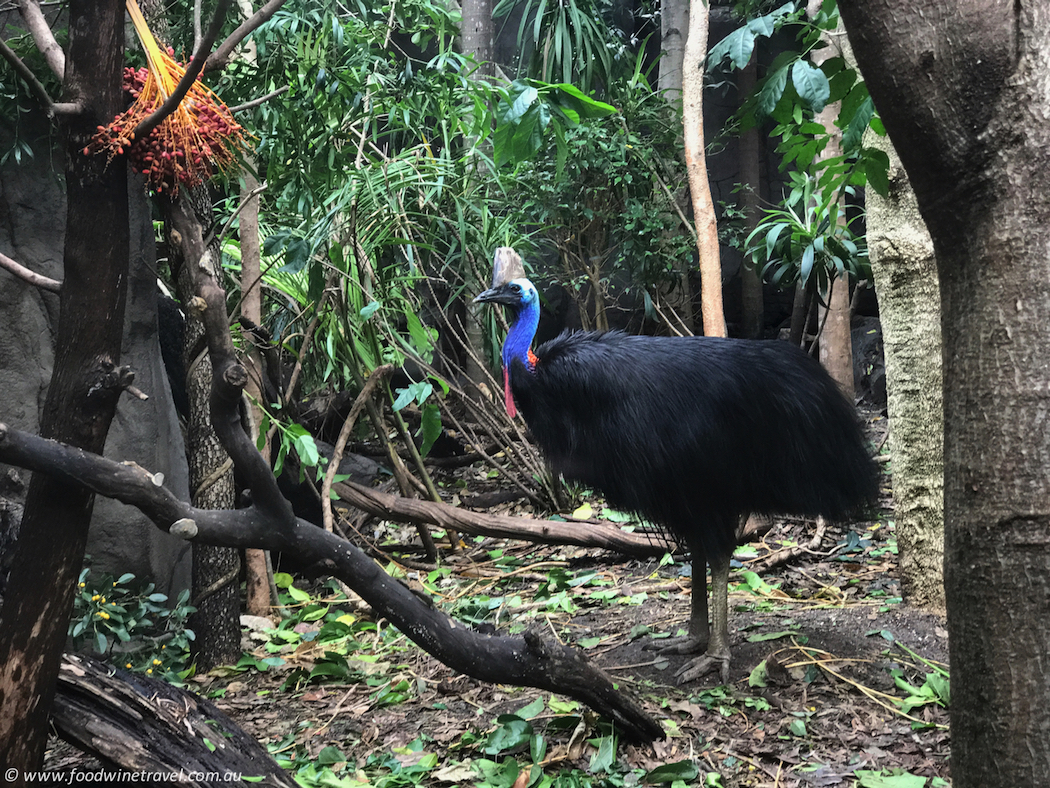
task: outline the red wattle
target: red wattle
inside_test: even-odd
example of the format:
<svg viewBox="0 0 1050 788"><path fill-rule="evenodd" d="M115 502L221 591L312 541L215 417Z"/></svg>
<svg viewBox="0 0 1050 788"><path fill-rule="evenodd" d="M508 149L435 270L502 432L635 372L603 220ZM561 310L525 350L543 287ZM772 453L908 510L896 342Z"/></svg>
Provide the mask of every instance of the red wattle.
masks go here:
<svg viewBox="0 0 1050 788"><path fill-rule="evenodd" d="M509 370L504 367L504 382L505 404L506 411L509 417L513 418L516 416L517 412L511 389L509 377Z"/></svg>

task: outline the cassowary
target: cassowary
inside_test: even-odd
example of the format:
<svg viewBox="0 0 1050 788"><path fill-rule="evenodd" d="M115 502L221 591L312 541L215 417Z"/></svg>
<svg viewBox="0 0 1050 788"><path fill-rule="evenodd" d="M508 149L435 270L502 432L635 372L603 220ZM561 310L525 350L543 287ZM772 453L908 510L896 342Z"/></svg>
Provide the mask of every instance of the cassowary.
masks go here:
<svg viewBox="0 0 1050 788"><path fill-rule="evenodd" d="M879 478L854 409L817 361L787 342L714 338L630 336L616 331L565 333L531 351L539 317L538 295L513 248L496 251L493 285L474 300L509 306L513 319L502 350L507 413L514 416L519 408L532 436L555 473L601 491L612 506L637 513L662 526L691 552L694 582L688 636L663 649L664 653L700 654L677 673L679 681L689 681L717 668L723 682L728 682L727 582L738 526L749 514L786 514L843 520L875 500ZM713 620L709 628L705 562L711 566Z"/></svg>

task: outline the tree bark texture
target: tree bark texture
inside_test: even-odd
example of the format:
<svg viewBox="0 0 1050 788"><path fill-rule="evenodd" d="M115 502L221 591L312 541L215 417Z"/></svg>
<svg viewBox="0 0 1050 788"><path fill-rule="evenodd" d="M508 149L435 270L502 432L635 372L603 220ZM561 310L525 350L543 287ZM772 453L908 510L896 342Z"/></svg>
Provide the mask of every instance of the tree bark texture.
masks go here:
<svg viewBox="0 0 1050 788"><path fill-rule="evenodd" d="M240 197L245 203L239 219L239 236L241 244L241 314L256 325L262 325L262 297L261 250L259 240L259 196L256 190L260 184L251 173L244 173ZM265 551L245 550L246 610L250 615L264 616L268 614L271 601L268 562ZM247 350L245 362L249 372L249 381L245 391L249 397L253 428L253 439L257 439L258 429L262 422L263 411L260 403L264 402L263 364L260 350L249 341L246 345ZM268 443L262 450L265 457L270 458Z"/></svg>
<svg viewBox="0 0 1050 788"><path fill-rule="evenodd" d="M194 266L211 265L218 274L218 254L205 255L204 231L200 214L211 211L204 188L198 196L183 188L175 199L161 201L174 255L179 259L178 292L181 302L189 305L186 334L186 385L190 406L187 442L192 499L195 506L213 509L231 509L235 502L233 464L213 428L210 413L210 397L212 386L212 363L208 352L199 310L194 308L193 294ZM193 556L193 603L197 610L189 623L195 633L194 654L201 671L236 660L240 652L239 553L221 546L195 544Z"/></svg>
<svg viewBox="0 0 1050 788"><path fill-rule="evenodd" d="M944 610L943 560L944 550L942 355L940 289L932 241L921 217L910 182L888 138L870 134L865 143L886 151L890 158L890 193L885 198L870 190L867 194L867 235L870 261L878 296L886 369L895 524L903 595L911 605Z"/></svg>
<svg viewBox="0 0 1050 788"><path fill-rule="evenodd" d="M66 654L62 661L52 721L58 734L78 748L99 758L103 763L134 772L163 772L181 776L175 784L202 788L229 783L244 784L249 781L233 780L236 775L253 778L249 784L285 788L299 786L291 772L283 770L268 753L265 746L245 733L235 722L208 700L158 679L125 671L86 656Z"/></svg>
<svg viewBox="0 0 1050 788"><path fill-rule="evenodd" d="M701 301L704 335L726 337L726 331L723 308L720 254L716 218L707 170L703 123L704 62L707 54L709 23L709 10L704 0L692 0L690 4L688 33L684 52L682 82L684 149L697 239L701 280Z"/></svg>
<svg viewBox="0 0 1050 788"><path fill-rule="evenodd" d="M842 276L834 279L830 296L824 306L818 311L824 328L819 339L819 356L821 362L849 400L853 401L855 397L852 345L849 282L848 277ZM821 124L829 135L829 142L823 151L816 157L814 164L819 173L819 162L842 155L842 133L835 122L841 112L841 102L835 102L828 105L813 118L815 122ZM813 64L819 66L830 57L844 57L848 60L852 59L843 31L840 27L834 31L822 32L821 41L826 45L810 53ZM812 18L818 13L822 4L821 0L807 0L807 15ZM846 219L844 201L840 196L838 222L844 226Z"/></svg>
<svg viewBox="0 0 1050 788"><path fill-rule="evenodd" d="M914 186L919 208L933 239L941 285L944 352L945 577L952 678L952 772L955 788L1050 786L1050 518L1050 363L1050 288L1046 287L1050 246L1050 4L985 0L918 4L905 0L842 0L840 7L857 59L887 129Z"/></svg>
<svg viewBox="0 0 1050 788"><path fill-rule="evenodd" d="M131 381L127 372L119 368L129 254L129 229L126 168L122 157L109 162L102 156L85 157L81 153L98 126L108 123L122 108L124 4L118 0L95 2L72 0L69 5L69 42L64 87L67 98L80 101L83 110L67 119L63 141L68 152L66 178L67 204L64 273L54 369L41 419L42 435L101 453L121 390ZM82 564L93 500L91 492L71 489L50 477L34 476L29 488L24 515L0 614L0 764L21 769L37 769L43 758L51 706L78 575Z"/></svg>
<svg viewBox="0 0 1050 788"><path fill-rule="evenodd" d="M739 178L741 186L741 209L744 215L746 237L752 233L761 219L761 143L759 128L755 125L743 132L740 136L738 151L740 163ZM760 338L764 328L764 296L762 279L755 264L746 260L741 265L742 316L741 335L747 338ZM738 84L738 94L742 99L753 92L757 79L757 57L753 57L740 73Z"/></svg>
<svg viewBox="0 0 1050 788"><path fill-rule="evenodd" d="M659 64L658 89L665 99L672 103L676 103L682 99L683 72L683 64L686 36L688 31L690 7L690 0L661 0L660 7L661 29L661 57Z"/></svg>

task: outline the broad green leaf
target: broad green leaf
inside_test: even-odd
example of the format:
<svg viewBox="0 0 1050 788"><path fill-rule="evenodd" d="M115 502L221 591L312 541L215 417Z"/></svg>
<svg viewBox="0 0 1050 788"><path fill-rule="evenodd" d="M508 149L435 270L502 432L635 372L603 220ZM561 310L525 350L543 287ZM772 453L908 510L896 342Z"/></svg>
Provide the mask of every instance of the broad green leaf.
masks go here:
<svg viewBox="0 0 1050 788"><path fill-rule="evenodd" d="M422 440L420 452L424 457L428 454L434 443L441 433L442 427L441 412L437 404L430 402L423 405L421 416L421 425L417 434Z"/></svg>
<svg viewBox="0 0 1050 788"><path fill-rule="evenodd" d="M517 711L516 716L522 719L528 720L543 712L546 706L545 698L541 695L531 702Z"/></svg>
<svg viewBox="0 0 1050 788"><path fill-rule="evenodd" d="M923 788L926 784L926 778L894 769L889 772L882 771L858 770L853 775L858 779L858 788Z"/></svg>
<svg viewBox="0 0 1050 788"><path fill-rule="evenodd" d="M786 64L768 76L759 93L757 101L757 108L760 114L770 116L782 97L787 84L789 68Z"/></svg>
<svg viewBox="0 0 1050 788"><path fill-rule="evenodd" d="M874 104L869 95L857 108L842 134L842 148L844 153L851 153L860 147L865 132L874 114Z"/></svg>
<svg viewBox="0 0 1050 788"><path fill-rule="evenodd" d="M827 78L821 70L807 61L801 59L796 61L792 68L792 82L799 96L808 106L812 112L817 113L821 111L827 103L830 95L830 86Z"/></svg>
<svg viewBox="0 0 1050 788"><path fill-rule="evenodd" d="M681 780L687 783L697 779L699 771L692 761L685 760L662 765L648 772L643 779L645 783L654 784L670 783Z"/></svg>
<svg viewBox="0 0 1050 788"><path fill-rule="evenodd" d="M496 719L500 726L489 735L483 748L483 752L490 755L495 755L527 746L530 741L533 731L531 724L515 715L502 715Z"/></svg>
<svg viewBox="0 0 1050 788"><path fill-rule="evenodd" d="M747 25L735 30L711 48L708 55L707 65L709 69L716 67L728 56L733 68L742 69L749 63L755 44L755 35Z"/></svg>
<svg viewBox="0 0 1050 788"><path fill-rule="evenodd" d="M589 771L592 773L609 772L615 763L615 744L613 736L602 736L597 743L597 752L590 758Z"/></svg>
<svg viewBox="0 0 1050 788"><path fill-rule="evenodd" d="M800 263L800 279L803 283L807 282L812 270L814 262L814 248L812 243L806 245L803 251Z"/></svg>

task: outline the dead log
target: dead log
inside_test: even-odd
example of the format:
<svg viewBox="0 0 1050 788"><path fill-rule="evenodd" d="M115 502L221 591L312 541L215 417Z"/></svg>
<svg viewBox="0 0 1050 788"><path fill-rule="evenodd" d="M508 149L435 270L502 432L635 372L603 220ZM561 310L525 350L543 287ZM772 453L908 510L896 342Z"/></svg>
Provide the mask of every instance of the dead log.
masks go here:
<svg viewBox="0 0 1050 788"><path fill-rule="evenodd" d="M78 748L97 757L105 765L140 773L136 776L157 775L155 780L135 781L163 785L219 786L242 782L241 777L263 778L253 784L294 788L297 784L291 775L278 766L264 746L242 730L237 724L208 700L159 680L118 669L87 656L64 654L50 720L61 737Z"/></svg>
<svg viewBox="0 0 1050 788"><path fill-rule="evenodd" d="M449 505L391 495L351 482L334 483L332 488L344 503L382 518L413 524L423 523L468 534L522 540L548 544L563 544L607 549L636 557L660 556L675 549L675 545L663 536L629 533L613 526L571 521L563 522L494 515L469 511Z"/></svg>

